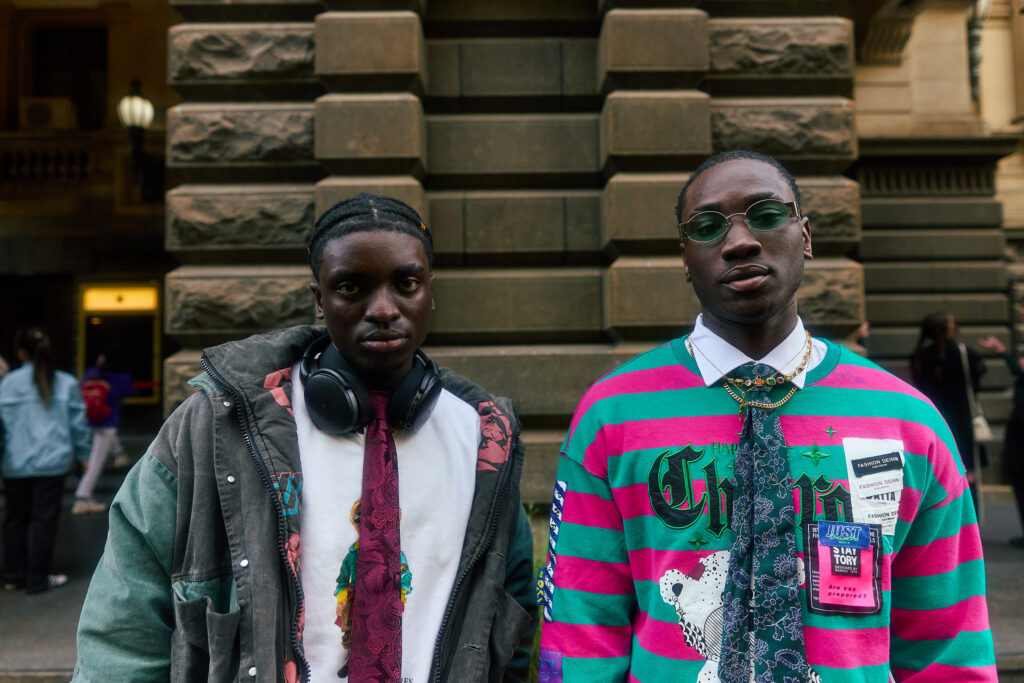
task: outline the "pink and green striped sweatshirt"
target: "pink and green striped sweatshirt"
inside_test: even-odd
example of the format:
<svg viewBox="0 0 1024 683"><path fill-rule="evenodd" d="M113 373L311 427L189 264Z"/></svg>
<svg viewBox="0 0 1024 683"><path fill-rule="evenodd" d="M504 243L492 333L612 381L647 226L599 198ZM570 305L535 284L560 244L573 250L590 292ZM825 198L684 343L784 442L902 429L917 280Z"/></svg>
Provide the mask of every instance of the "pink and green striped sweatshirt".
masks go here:
<svg viewBox="0 0 1024 683"><path fill-rule="evenodd" d="M562 449L551 517L547 563L538 578L538 599L543 605L540 681L716 681L721 634L721 610L732 532L730 524L734 479L732 468L741 424L737 404L721 386L706 387L681 338L638 356L594 384L581 399ZM982 549L975 513L954 440L939 413L922 394L874 364L830 342L825 359L808 374L806 385L778 410L788 450L799 529L797 548L808 662L826 683L905 681L997 681L986 601ZM817 540L827 521L871 524L872 550L862 551L855 580ZM789 387L777 387L770 400L778 400Z"/></svg>

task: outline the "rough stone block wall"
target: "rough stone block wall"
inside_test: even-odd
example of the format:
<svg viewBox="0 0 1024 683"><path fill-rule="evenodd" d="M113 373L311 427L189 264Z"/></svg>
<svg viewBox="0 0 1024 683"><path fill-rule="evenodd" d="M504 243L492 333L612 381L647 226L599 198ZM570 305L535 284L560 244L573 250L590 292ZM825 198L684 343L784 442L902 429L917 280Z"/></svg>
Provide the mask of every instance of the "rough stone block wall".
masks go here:
<svg viewBox="0 0 1024 683"><path fill-rule="evenodd" d="M184 97L184 102L168 112L167 169L178 185L167 194L165 248L184 264L165 278L165 332L186 348L165 361L165 409L169 410L187 395L186 380L199 372L199 350L205 346L284 325L313 322L304 249L315 217L316 180L325 174L316 156L316 98L326 90L315 72L315 17L325 9L319 2L287 1L171 0L185 21L170 30L168 45L168 80Z"/></svg>
<svg viewBox="0 0 1024 683"><path fill-rule="evenodd" d="M863 269L848 255L861 241L859 185L842 175L859 154L851 101L853 58L852 24L838 17L842 3L815 2L815 17L800 16L800 3L667 3L568 1L441 0L239 4L230 0L176 0L186 22L171 31L169 77L187 100L170 114L168 160L181 184L168 194L167 246L185 265L167 277L167 331L187 347L166 362L168 408L180 399L203 345L313 318L303 251L314 216L338 200L364 190L398 196L418 209L436 236L438 306L427 350L440 362L517 401L529 450L523 487L526 500L549 501L558 450L576 403L589 384L628 358L688 329L700 308L683 276L673 209L680 188L699 161L716 150L743 145L777 155L797 174L814 230L814 251L799 298L805 319L816 333L843 336L863 320Z"/></svg>

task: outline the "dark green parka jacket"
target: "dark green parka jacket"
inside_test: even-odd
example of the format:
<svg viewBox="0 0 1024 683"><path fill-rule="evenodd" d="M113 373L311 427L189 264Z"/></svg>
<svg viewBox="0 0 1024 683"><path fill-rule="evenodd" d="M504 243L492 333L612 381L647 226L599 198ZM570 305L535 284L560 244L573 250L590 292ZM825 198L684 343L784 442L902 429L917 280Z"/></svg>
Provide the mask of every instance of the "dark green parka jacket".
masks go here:
<svg viewBox="0 0 1024 683"><path fill-rule="evenodd" d="M250 681L289 683L309 680L302 648L303 598L298 576L301 559L301 471L295 425L291 410L291 368L323 328L302 326L259 335L206 350L203 355L204 373L190 382L203 390L191 396L170 416L139 463L133 468L111 506L108 542L87 594L78 630L78 660L73 681ZM444 387L479 411L482 432L474 497L457 576L435 649L431 681L478 681L525 680L537 615L532 589L532 544L529 526L520 504L519 481L523 459L519 424L508 399L496 398L450 371L441 370Z"/></svg>

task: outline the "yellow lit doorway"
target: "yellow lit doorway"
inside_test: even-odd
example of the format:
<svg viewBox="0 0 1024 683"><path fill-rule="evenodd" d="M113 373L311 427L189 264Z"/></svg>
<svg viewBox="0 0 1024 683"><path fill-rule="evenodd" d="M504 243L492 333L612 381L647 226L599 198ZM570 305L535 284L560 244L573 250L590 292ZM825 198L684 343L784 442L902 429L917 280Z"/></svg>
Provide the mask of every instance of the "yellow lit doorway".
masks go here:
<svg viewBox="0 0 1024 683"><path fill-rule="evenodd" d="M134 394L124 399L125 404L158 404L161 396L161 311L159 282L105 284L84 283L79 286L79 330L77 360L79 378L83 375L86 368L95 364L99 354L106 355L111 370L131 373Z"/></svg>

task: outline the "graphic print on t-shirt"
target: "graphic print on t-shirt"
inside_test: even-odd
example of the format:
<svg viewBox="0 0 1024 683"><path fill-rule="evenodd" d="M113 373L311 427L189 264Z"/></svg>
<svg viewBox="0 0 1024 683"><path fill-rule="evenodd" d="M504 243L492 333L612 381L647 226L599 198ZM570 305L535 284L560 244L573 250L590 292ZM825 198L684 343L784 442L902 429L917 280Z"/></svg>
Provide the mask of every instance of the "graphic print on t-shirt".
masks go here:
<svg viewBox="0 0 1024 683"><path fill-rule="evenodd" d="M358 537L342 561L337 580L335 592L337 602L335 623L342 631L341 644L345 651L346 661L337 674L339 678L348 678L348 654L351 647L352 613L359 545ZM400 551L400 572L401 602L405 604L407 595L412 592L411 573L404 551ZM350 520L358 535L360 520L361 500L356 500L350 511Z"/></svg>
<svg viewBox="0 0 1024 683"><path fill-rule="evenodd" d="M659 581L661 599L675 610L686 644L694 649L707 660L696 680L700 683L718 683L717 672L722 640L723 606L722 596L727 576L729 551L719 551L700 559L698 564L687 574L675 569L669 569Z"/></svg>

